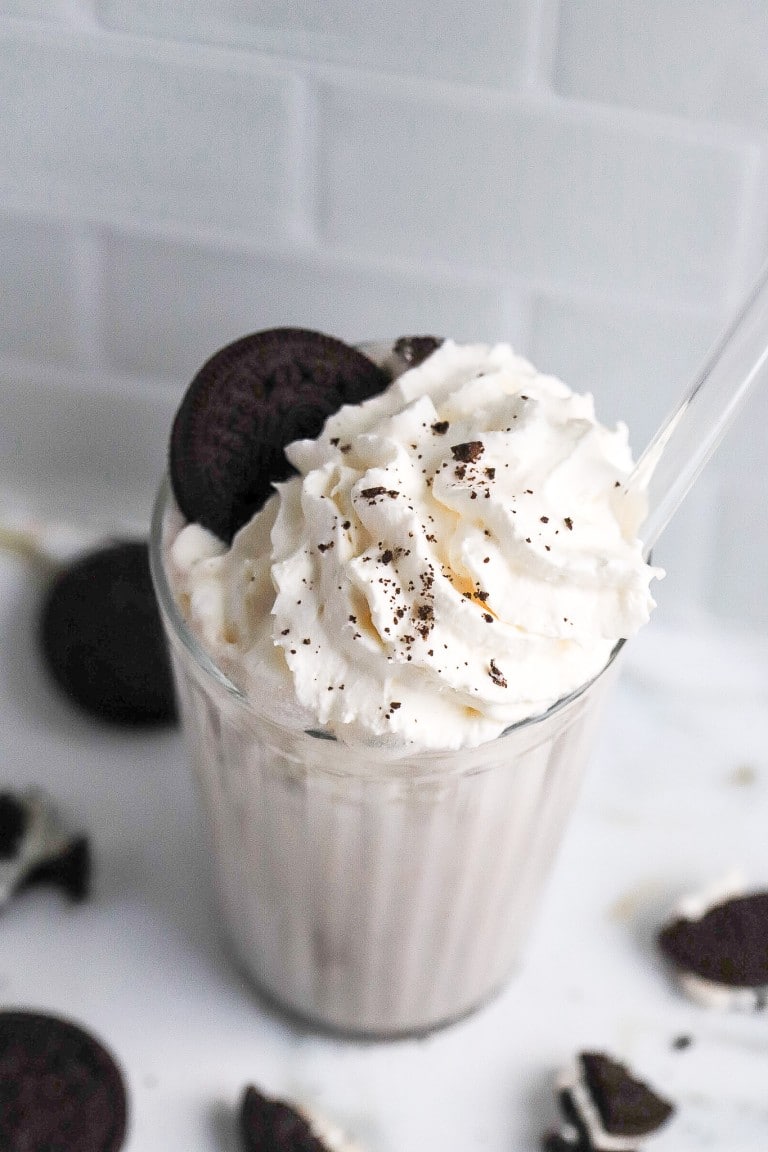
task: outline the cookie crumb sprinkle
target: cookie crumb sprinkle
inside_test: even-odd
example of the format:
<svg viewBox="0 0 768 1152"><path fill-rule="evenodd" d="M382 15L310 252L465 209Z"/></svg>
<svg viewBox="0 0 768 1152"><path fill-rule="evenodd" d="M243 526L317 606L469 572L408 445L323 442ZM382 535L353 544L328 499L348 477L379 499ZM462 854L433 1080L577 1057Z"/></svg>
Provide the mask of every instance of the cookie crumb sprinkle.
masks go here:
<svg viewBox="0 0 768 1152"><path fill-rule="evenodd" d="M451 446L451 450L454 460L466 463L473 463L478 460L485 450L482 441L477 440L466 442Z"/></svg>

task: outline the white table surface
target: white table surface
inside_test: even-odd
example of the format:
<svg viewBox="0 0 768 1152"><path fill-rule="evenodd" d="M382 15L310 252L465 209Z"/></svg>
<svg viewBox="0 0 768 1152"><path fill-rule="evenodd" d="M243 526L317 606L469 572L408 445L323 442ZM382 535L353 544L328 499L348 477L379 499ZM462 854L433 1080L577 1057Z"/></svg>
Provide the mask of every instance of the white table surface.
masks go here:
<svg viewBox="0 0 768 1152"><path fill-rule="evenodd" d="M177 731L139 735L97 726L75 714L45 683L35 649L34 633L40 586L33 567L18 557L0 554L0 787L44 786L55 798L69 825L91 835L96 869L91 899L75 907L47 888L28 892L0 912L0 1003L65 1013L99 1035L115 1053L126 1074L130 1096L129 1152L235 1152L234 1112L245 1083L315 1106L374 1152L531 1152L556 1114L551 1084L554 1071L578 1049L597 1046L625 1060L678 1104L677 1117L652 1146L659 1152L764 1152L768 1147L768 1019L763 1015L720 1015L690 1005L679 995L654 949L654 930L675 898L739 866L751 882L768 886L768 639L710 630L674 634L653 623L632 646L521 973L494 1002L471 1018L427 1039L379 1044L347 1042L315 1036L267 1009L231 965L220 943L196 796ZM680 1034L694 1038L685 1051L671 1045Z"/></svg>

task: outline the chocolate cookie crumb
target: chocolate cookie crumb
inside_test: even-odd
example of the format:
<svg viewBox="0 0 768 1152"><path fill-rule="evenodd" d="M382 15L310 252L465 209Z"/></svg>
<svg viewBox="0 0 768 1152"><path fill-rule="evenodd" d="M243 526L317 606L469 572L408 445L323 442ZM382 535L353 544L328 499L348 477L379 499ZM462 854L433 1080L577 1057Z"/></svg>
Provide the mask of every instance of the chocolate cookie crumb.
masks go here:
<svg viewBox="0 0 768 1152"><path fill-rule="evenodd" d="M481 457L484 451L484 445L482 441L470 441L451 446L451 450L454 460L464 463L472 463Z"/></svg>

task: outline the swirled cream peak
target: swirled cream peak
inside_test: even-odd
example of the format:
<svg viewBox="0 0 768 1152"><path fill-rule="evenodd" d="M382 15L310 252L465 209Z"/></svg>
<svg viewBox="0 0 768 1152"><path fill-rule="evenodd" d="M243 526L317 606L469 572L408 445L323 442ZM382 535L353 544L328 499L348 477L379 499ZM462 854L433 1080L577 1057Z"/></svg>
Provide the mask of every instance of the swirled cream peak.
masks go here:
<svg viewBox="0 0 768 1152"><path fill-rule="evenodd" d="M247 691L258 692L265 675L279 676L284 668L305 715L347 741L386 737L434 749L474 745L495 737L511 724L542 712L601 671L618 639L630 636L646 621L653 604L648 583L659 571L647 567L637 535L639 510L625 496L622 484L633 467L624 426L611 431L596 422L591 397L574 393L558 379L540 374L508 346L460 345L447 341L422 364L402 374L385 393L330 417L319 439L292 443L286 451L298 474L280 485L264 509L240 531L229 552L200 529L186 529L174 548L177 587L186 595L190 618L223 667Z"/></svg>

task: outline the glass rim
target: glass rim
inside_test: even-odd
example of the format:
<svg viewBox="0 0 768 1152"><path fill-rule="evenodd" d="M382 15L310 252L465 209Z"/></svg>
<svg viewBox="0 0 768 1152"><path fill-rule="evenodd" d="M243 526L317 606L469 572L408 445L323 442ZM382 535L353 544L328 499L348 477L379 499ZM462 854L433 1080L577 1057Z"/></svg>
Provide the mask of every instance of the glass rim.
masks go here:
<svg viewBox="0 0 768 1152"><path fill-rule="evenodd" d="M251 712L257 711L247 693L236 685L216 663L189 627L174 597L165 568L163 552L164 525L167 511L176 506L170 477L167 471L161 481L154 504L151 522L149 545L149 556L151 576L163 618L172 626L174 633L198 668L237 704ZM495 739L501 739L508 735L543 723L572 704L581 697L609 671L626 643L626 639L619 639L606 662L596 675L567 695L560 698L543 712L515 722L502 731ZM319 739L335 741L337 737L331 732L320 727L305 729L306 734Z"/></svg>

